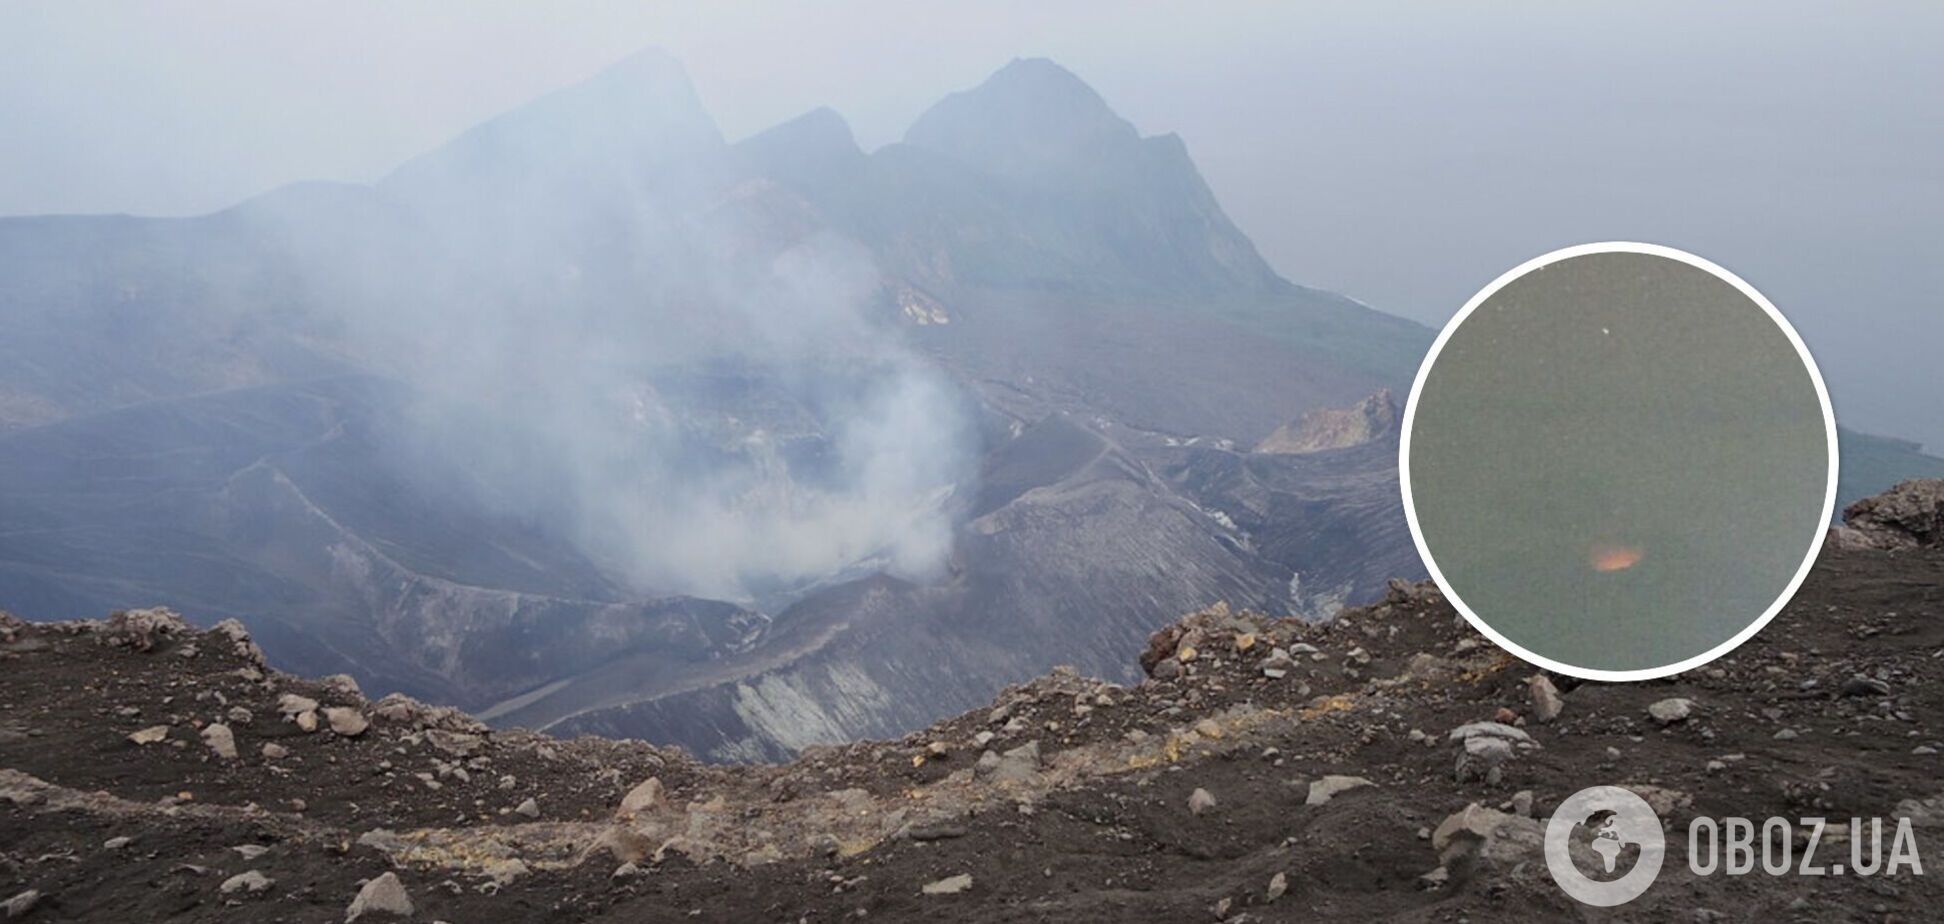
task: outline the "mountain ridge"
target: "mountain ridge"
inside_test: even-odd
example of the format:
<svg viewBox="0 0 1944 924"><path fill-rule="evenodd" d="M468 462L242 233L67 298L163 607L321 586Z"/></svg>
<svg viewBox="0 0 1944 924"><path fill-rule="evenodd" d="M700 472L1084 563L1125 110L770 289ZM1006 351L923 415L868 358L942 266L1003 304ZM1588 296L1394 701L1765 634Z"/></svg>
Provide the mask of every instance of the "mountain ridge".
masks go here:
<svg viewBox="0 0 1944 924"><path fill-rule="evenodd" d="M1165 620L1216 601L1315 618L1383 595L1388 577L1423 574L1403 524L1391 451L1382 440L1297 456L1248 450L1293 418L1407 384L1431 331L1274 275L1221 211L1178 138L1142 138L1088 89L1067 101L1108 121L1045 158L980 165L902 141L865 154L835 111L823 109L729 145L666 60L650 55L462 134L372 186L298 185L196 219L0 219L0 428L0 519L33 528L0 537L0 604L51 618L149 603L249 622L279 664L486 711L504 721L663 737L720 760L777 759L805 745L790 722L818 729L815 741L901 733L1059 663L1126 677L1124 651ZM1020 64L964 119L1009 118L1019 82L1079 80L1053 64ZM1076 172L1073 151L1104 153L1095 177L1058 196L1023 169ZM641 108L641 124L579 127L558 147L552 123ZM710 593L680 582L684 565L712 567Z"/></svg>

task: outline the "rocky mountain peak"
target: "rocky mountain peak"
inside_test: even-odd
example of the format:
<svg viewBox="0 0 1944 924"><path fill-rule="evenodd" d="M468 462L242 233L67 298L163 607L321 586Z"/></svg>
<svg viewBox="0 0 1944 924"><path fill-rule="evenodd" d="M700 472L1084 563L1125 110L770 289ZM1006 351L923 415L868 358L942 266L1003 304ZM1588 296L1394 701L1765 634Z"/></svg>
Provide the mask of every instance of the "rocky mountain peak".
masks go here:
<svg viewBox="0 0 1944 924"><path fill-rule="evenodd" d="M530 177L549 178L565 174L626 172L643 175L720 152L725 146L718 128L702 105L684 69L676 60L657 49L646 49L621 60L580 83L549 93L465 132L444 145L401 166L380 184L391 191L409 193L437 189L447 184L513 186Z"/></svg>
<svg viewBox="0 0 1944 924"><path fill-rule="evenodd" d="M928 201L963 211L963 239L914 242L913 249L950 252L956 278L1019 288L1054 287L1065 291L1146 289L1198 293L1266 293L1286 286L1223 212L1180 139L1173 135L1143 136L1081 79L1052 61L1024 58L1008 64L976 87L949 95L919 117L903 141L880 152L880 159L929 174L928 184L949 184L950 192ZM1009 203L1002 212L989 209L993 200Z"/></svg>
<svg viewBox="0 0 1944 924"><path fill-rule="evenodd" d="M1094 90L1074 74L1048 59L1016 59L975 88L949 95L919 117L906 134L905 143L943 153L990 172L1008 176L1032 176L1073 169L1099 157L1103 151L1133 145L1141 139L1133 126L1112 111Z"/></svg>
<svg viewBox="0 0 1944 924"><path fill-rule="evenodd" d="M1300 419L1279 427L1256 447L1257 452L1277 454L1298 454L1345 448L1371 442L1395 432L1399 424L1400 409L1391 390L1385 387L1351 407L1318 409L1303 414Z"/></svg>
<svg viewBox="0 0 1944 924"><path fill-rule="evenodd" d="M836 172L861 165L865 157L845 119L829 106L819 108L763 131L736 144L736 152L758 173L792 183L811 184L837 181Z"/></svg>

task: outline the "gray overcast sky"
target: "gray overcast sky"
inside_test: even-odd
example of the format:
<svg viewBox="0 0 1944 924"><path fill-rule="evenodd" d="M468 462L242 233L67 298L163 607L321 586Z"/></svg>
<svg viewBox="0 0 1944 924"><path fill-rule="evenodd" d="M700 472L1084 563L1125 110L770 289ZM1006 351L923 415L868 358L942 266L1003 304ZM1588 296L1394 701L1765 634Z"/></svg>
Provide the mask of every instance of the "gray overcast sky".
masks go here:
<svg viewBox="0 0 1944 924"><path fill-rule="evenodd" d="M360 2L300 5L201 1L192 3L8 2L0 16L0 214L67 212L201 213L296 179L368 180L472 124L650 44L681 57L726 134L736 139L820 104L844 112L867 148L896 139L913 117L943 93L973 84L1014 56L1047 55L1076 71L1145 132L1179 132L1230 212L1284 274L1436 325L1500 271L1551 248L1597 239L1637 239L1686 247L1741 273L1795 321L1823 365L1844 424L1944 445L1944 401L1939 400L1944 214L1944 4L1723 4L1583 3L1111 4L858 2L837 4Z"/></svg>

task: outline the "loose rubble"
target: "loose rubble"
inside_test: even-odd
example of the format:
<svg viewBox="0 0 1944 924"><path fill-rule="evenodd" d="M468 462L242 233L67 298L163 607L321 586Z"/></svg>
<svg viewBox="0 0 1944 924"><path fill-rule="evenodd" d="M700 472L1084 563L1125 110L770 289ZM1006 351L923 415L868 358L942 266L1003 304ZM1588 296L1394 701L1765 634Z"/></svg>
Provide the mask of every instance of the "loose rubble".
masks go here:
<svg viewBox="0 0 1944 924"><path fill-rule="evenodd" d="M756 920L1057 920L1554 919L1569 910L1538 856L1547 817L1572 791L1599 782L1633 788L1677 830L1698 812L1747 817L1905 817L1942 832L1944 710L1944 550L1921 546L1829 551L1794 603L1748 645L1700 669L1650 684L1606 684L1535 672L1477 635L1429 583L1394 582L1384 598L1320 625L1212 605L1155 631L1123 677L1095 679L1064 669L998 691L990 705L893 740L812 747L784 766L709 767L672 748L490 728L463 713L394 694L372 701L345 679L307 680L268 669L242 623L201 631L165 610L132 610L97 623L0 624L0 895L23 897L29 920L560 920L735 921ZM1740 901L1724 882L1664 872L1669 881L1611 916L1622 921L1688 920L1699 907L1731 919L1767 920L1794 901L1921 921L1944 897L1929 878L1874 882L1852 877L1765 882L1769 904ZM1669 870L1683 870L1684 840L1670 839Z"/></svg>
<svg viewBox="0 0 1944 924"><path fill-rule="evenodd" d="M1845 525L1832 529L1832 544L1845 549L1907 550L1944 544L1944 479L1914 479L1900 483L1887 492L1859 500L1847 506L1841 514Z"/></svg>

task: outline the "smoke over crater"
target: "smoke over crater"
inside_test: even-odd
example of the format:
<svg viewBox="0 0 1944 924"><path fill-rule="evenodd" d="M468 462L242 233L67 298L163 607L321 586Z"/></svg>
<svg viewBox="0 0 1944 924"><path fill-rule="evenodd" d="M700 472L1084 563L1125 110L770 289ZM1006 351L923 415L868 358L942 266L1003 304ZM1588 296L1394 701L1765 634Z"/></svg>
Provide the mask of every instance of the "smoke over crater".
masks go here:
<svg viewBox="0 0 1944 924"><path fill-rule="evenodd" d="M281 227L275 201L246 210L259 231L296 238L298 288L319 336L354 362L412 385L410 408L374 436L401 476L429 492L463 492L471 502L573 540L630 592L762 600L844 573L868 568L921 577L936 571L950 550L954 503L977 466L969 406L948 377L904 345L880 295L885 281L866 248L824 227L809 205L767 180L744 175L672 65L650 54L481 127L404 168L375 188L370 210L350 210L339 227L306 209L302 227Z"/></svg>

